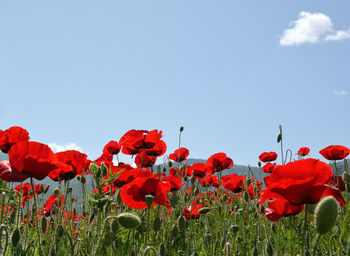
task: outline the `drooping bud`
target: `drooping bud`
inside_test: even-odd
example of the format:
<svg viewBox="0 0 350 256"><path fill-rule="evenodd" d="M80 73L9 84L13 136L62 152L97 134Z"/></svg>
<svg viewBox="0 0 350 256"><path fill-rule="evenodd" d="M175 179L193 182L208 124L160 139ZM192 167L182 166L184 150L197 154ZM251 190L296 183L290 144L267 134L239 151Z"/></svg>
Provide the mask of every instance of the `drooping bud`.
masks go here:
<svg viewBox="0 0 350 256"><path fill-rule="evenodd" d="M104 162L102 162L100 166L101 172L102 177L103 177L107 176L108 170L108 169Z"/></svg>
<svg viewBox="0 0 350 256"><path fill-rule="evenodd" d="M166 249L164 243L161 243L159 249L159 255L161 256L165 256L166 254Z"/></svg>
<svg viewBox="0 0 350 256"><path fill-rule="evenodd" d="M235 234L236 233L238 232L239 228L240 227L236 224L232 225L231 224L230 231Z"/></svg>
<svg viewBox="0 0 350 256"><path fill-rule="evenodd" d="M176 225L174 223L171 230L171 236L174 240L176 238L179 232L179 231Z"/></svg>
<svg viewBox="0 0 350 256"><path fill-rule="evenodd" d="M80 180L82 184L86 184L86 177L85 176L81 176Z"/></svg>
<svg viewBox="0 0 350 256"><path fill-rule="evenodd" d="M282 135L280 134L278 134L277 139L277 143L279 143L282 139Z"/></svg>
<svg viewBox="0 0 350 256"><path fill-rule="evenodd" d="M191 179L190 180L192 184L194 184L196 180L196 177L195 176L191 176Z"/></svg>
<svg viewBox="0 0 350 256"><path fill-rule="evenodd" d="M319 234L324 234L326 233L332 228L336 221L338 212L338 204L335 198L331 196L327 196L327 197L322 198L318 204L315 210L315 219L314 217L316 229Z"/></svg>
<svg viewBox="0 0 350 256"><path fill-rule="evenodd" d="M265 249L266 254L269 256L273 256L274 254L274 250L272 244L269 242L267 242Z"/></svg>
<svg viewBox="0 0 350 256"><path fill-rule="evenodd" d="M178 217L177 222L178 228L180 232L184 232L186 229L186 221L185 217L181 215L181 216Z"/></svg>
<svg viewBox="0 0 350 256"><path fill-rule="evenodd" d="M258 167L261 167L262 165L260 161L258 163Z"/></svg>
<svg viewBox="0 0 350 256"><path fill-rule="evenodd" d="M200 209L199 208L198 213L203 214L209 213L208 212L212 209L209 207L204 207Z"/></svg>
<svg viewBox="0 0 350 256"><path fill-rule="evenodd" d="M117 232L119 229L119 224L117 220L118 219L113 219L112 223L111 224L111 229L113 233L117 233Z"/></svg>
<svg viewBox="0 0 350 256"><path fill-rule="evenodd" d="M47 228L47 218L46 220L45 216L43 216L41 222L42 233L45 233Z"/></svg>
<svg viewBox="0 0 350 256"><path fill-rule="evenodd" d="M17 229L15 229L12 234L11 238L11 242L13 247L16 247L20 239L20 231Z"/></svg>
<svg viewBox="0 0 350 256"><path fill-rule="evenodd" d="M139 216L132 213L122 213L118 215L117 219L120 224L124 227L128 229L133 229L139 227L141 224L141 220Z"/></svg>
<svg viewBox="0 0 350 256"><path fill-rule="evenodd" d="M170 169L173 165L171 161L168 161L168 166Z"/></svg>
<svg viewBox="0 0 350 256"><path fill-rule="evenodd" d="M62 238L64 234L64 229L62 225L59 225L57 228L57 234L58 238Z"/></svg>
<svg viewBox="0 0 350 256"><path fill-rule="evenodd" d="M228 242L226 242L224 246L224 255L227 256L231 256L232 255L231 250L231 244Z"/></svg>
<svg viewBox="0 0 350 256"><path fill-rule="evenodd" d="M182 125L180 128L180 132L183 132L184 128Z"/></svg>
<svg viewBox="0 0 350 256"><path fill-rule="evenodd" d="M50 184L48 184L44 189L44 194L45 194L49 191L50 187Z"/></svg>

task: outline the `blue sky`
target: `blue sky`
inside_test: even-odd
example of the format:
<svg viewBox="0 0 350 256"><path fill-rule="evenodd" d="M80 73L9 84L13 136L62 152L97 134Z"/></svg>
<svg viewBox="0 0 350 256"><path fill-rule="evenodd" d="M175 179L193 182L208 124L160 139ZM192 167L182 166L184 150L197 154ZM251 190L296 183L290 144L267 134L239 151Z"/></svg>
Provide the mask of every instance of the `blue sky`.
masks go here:
<svg viewBox="0 0 350 256"><path fill-rule="evenodd" d="M32 140L60 145L76 144L93 159L98 157L105 143L111 140L118 140L128 129L162 129L169 153L177 147L178 129L182 124L185 128L181 145L188 147L192 158L206 158L217 152L225 152L238 164L256 165L260 153L264 151L280 151L276 139L279 123L284 127L284 144L295 152L300 146L310 146L312 157L322 158L317 151L333 143L350 147L350 99L350 79L349 75L350 53L350 1L336 2L315 0L305 1L209 1L205 0L143 1L34 1L28 1L1 1L0 6L0 87L1 91L0 130L17 124L29 130Z"/></svg>

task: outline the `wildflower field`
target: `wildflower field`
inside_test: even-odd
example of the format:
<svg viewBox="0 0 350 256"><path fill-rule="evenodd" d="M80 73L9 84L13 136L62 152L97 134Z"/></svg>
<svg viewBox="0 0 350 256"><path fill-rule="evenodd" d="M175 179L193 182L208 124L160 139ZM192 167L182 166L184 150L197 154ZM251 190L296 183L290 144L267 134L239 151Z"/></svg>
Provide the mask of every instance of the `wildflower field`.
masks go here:
<svg viewBox="0 0 350 256"><path fill-rule="evenodd" d="M0 255L7 255L220 255L350 255L350 217L349 198L350 178L347 159L350 149L341 145L332 145L323 149L317 149L324 158L320 160L307 157L311 149L304 147L300 148L296 154L283 148L282 127L277 137L281 152L264 152L257 156L261 173L256 173L251 169L246 175L226 174L225 170L232 168L234 163L231 157L222 152L212 154L205 163L185 164L191 150L181 147L182 126L179 132L179 146L175 149L167 149L166 142L162 140L162 130L129 130L117 141L111 140L101 151L101 156L93 161L82 152L71 150L55 153L46 145L39 142L31 141L27 130L14 126L0 132L0 150L7 155L9 160L0 161L0 199L1 209ZM72 194L76 188L70 185L72 179L77 179L82 192L78 199ZM130 163L124 163L117 160L119 154L130 155ZM56 182L54 188L41 183L46 176ZM157 158L163 160L161 165L156 165Z"/></svg>

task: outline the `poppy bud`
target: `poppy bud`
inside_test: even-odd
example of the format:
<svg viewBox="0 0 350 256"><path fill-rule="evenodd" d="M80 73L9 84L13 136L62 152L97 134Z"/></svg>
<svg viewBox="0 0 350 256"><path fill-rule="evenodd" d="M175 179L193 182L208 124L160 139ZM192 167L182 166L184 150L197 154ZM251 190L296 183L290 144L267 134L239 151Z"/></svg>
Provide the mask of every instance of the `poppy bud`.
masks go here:
<svg viewBox="0 0 350 256"><path fill-rule="evenodd" d="M57 187L53 190L54 195L57 196L60 194L60 189L61 188Z"/></svg>
<svg viewBox="0 0 350 256"><path fill-rule="evenodd" d="M260 161L258 163L258 167L261 167L262 165Z"/></svg>
<svg viewBox="0 0 350 256"><path fill-rule="evenodd" d="M44 192L45 195L49 190L50 188L50 184L49 184L45 187Z"/></svg>
<svg viewBox="0 0 350 256"><path fill-rule="evenodd" d="M179 228L180 232L184 232L186 229L186 220L184 216L179 216L177 220L178 230Z"/></svg>
<svg viewBox="0 0 350 256"><path fill-rule="evenodd" d="M123 201L122 200L120 194L120 190L117 190L116 193L116 198L117 202L119 205L122 204Z"/></svg>
<svg viewBox="0 0 350 256"><path fill-rule="evenodd" d="M171 232L171 236L174 240L176 238L179 232L179 231L176 225L174 224L172 227Z"/></svg>
<svg viewBox="0 0 350 256"><path fill-rule="evenodd" d="M154 200L154 196L150 195L146 195L145 197L145 201L148 207L149 208L150 208Z"/></svg>
<svg viewBox="0 0 350 256"><path fill-rule="evenodd" d="M77 176L77 180L80 181L81 180L81 176Z"/></svg>
<svg viewBox="0 0 350 256"><path fill-rule="evenodd" d="M117 220L115 219L114 219L111 224L111 229L113 233L116 233L119 229L119 224Z"/></svg>
<svg viewBox="0 0 350 256"><path fill-rule="evenodd" d="M40 184L40 191L43 192L45 188L44 184Z"/></svg>
<svg viewBox="0 0 350 256"><path fill-rule="evenodd" d="M180 128L180 132L183 132L184 128L182 125Z"/></svg>
<svg viewBox="0 0 350 256"><path fill-rule="evenodd" d="M57 234L58 238L62 238L64 234L64 230L62 225L59 225L57 228Z"/></svg>
<svg viewBox="0 0 350 256"><path fill-rule="evenodd" d="M277 143L279 143L282 139L282 135L280 133L277 137Z"/></svg>
<svg viewBox="0 0 350 256"><path fill-rule="evenodd" d="M45 217L46 216L43 216L41 222L42 233L45 233L47 228L47 221Z"/></svg>
<svg viewBox="0 0 350 256"><path fill-rule="evenodd" d="M80 180L82 184L85 184L86 182L86 177L85 176L81 176ZM78 175L78 177L79 177L79 176Z"/></svg>
<svg viewBox="0 0 350 256"><path fill-rule="evenodd" d="M164 166L162 170L165 174L166 171L166 168Z"/></svg>
<svg viewBox="0 0 350 256"><path fill-rule="evenodd" d="M186 183L188 179L187 176L184 176L184 180Z"/></svg>
<svg viewBox="0 0 350 256"><path fill-rule="evenodd" d="M198 195L200 191L199 191L198 187L195 187L193 191L194 193L194 195Z"/></svg>
<svg viewBox="0 0 350 256"><path fill-rule="evenodd" d="M120 224L124 227L128 229L131 229L139 227L141 225L141 221L140 217L132 213L122 213L118 215L117 219Z"/></svg>
<svg viewBox="0 0 350 256"><path fill-rule="evenodd" d="M209 213L208 212L212 209L209 207L204 207L200 209L199 208L198 213L203 214Z"/></svg>
<svg viewBox="0 0 350 256"><path fill-rule="evenodd" d="M331 196L327 196L327 197L322 198L318 204L315 210L315 223L316 229L319 234L324 234L328 232L333 226L335 224L338 212L338 204L335 198Z"/></svg>
<svg viewBox="0 0 350 256"><path fill-rule="evenodd" d="M92 174L95 174L96 173L98 168L96 164L95 163L91 163L89 166L89 169Z"/></svg>
<svg viewBox="0 0 350 256"><path fill-rule="evenodd" d="M15 229L12 234L11 241L13 247L16 247L20 239L20 233L18 229Z"/></svg>
<svg viewBox="0 0 350 256"><path fill-rule="evenodd" d="M190 180L192 184L194 184L196 180L196 177L195 176L191 176L191 179Z"/></svg>
<svg viewBox="0 0 350 256"><path fill-rule="evenodd" d="M273 256L274 254L274 250L272 244L269 242L266 244L265 251L268 256Z"/></svg>
<svg viewBox="0 0 350 256"><path fill-rule="evenodd" d="M160 245L159 251L159 255L161 256L165 256L166 254L166 249L164 244L162 242Z"/></svg>
<svg viewBox="0 0 350 256"><path fill-rule="evenodd" d="M157 232L160 230L161 224L161 220L159 216L158 216L154 219L153 225L153 229L156 233Z"/></svg>
<svg viewBox="0 0 350 256"><path fill-rule="evenodd" d="M168 166L170 169L173 165L171 161L168 162Z"/></svg>
<svg viewBox="0 0 350 256"><path fill-rule="evenodd" d="M101 173L102 177L103 177L107 176L108 170L108 169L104 162L102 162L100 167L101 171Z"/></svg>

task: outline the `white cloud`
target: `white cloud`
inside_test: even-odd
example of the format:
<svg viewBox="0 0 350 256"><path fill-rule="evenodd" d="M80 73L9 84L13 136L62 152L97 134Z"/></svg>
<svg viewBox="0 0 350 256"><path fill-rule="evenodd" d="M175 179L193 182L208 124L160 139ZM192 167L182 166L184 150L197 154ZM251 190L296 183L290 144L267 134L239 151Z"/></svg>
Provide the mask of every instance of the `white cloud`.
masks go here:
<svg viewBox="0 0 350 256"><path fill-rule="evenodd" d="M342 30L336 31L332 34L326 36L325 40L328 41L335 41L342 40L350 38L350 29L349 29L346 31Z"/></svg>
<svg viewBox="0 0 350 256"><path fill-rule="evenodd" d="M333 93L334 95L339 96L343 96L347 95L347 91L343 90L339 91L338 90L334 90Z"/></svg>
<svg viewBox="0 0 350 256"><path fill-rule="evenodd" d="M320 13L312 13L303 11L299 13L299 18L291 23L293 27L289 29L284 30L284 34L280 39L280 45L285 46L297 46L301 44L308 43L317 43L322 40L329 41L341 40L346 39L350 37L350 30L346 31L340 30L336 32L333 28L333 24L331 20L327 15Z"/></svg>
<svg viewBox="0 0 350 256"><path fill-rule="evenodd" d="M55 143L50 143L48 146L50 147L52 151L56 153L57 152L59 152L69 150L76 150L81 152L82 151L82 147L77 145L75 144L77 143L70 143L66 145L58 145Z"/></svg>

